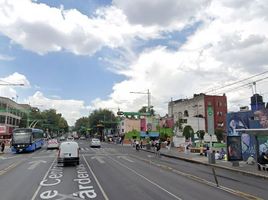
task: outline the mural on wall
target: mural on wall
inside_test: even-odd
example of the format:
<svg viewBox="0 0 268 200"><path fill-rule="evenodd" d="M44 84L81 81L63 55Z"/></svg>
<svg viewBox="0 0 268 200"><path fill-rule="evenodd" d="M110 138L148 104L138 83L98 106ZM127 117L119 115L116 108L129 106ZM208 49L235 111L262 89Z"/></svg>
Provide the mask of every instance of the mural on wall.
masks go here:
<svg viewBox="0 0 268 200"><path fill-rule="evenodd" d="M234 129L248 129L249 127L249 121L253 116L252 112L250 111L246 111L248 112L244 112L228 113L227 116L227 124L228 136L237 136L240 134Z"/></svg>
<svg viewBox="0 0 268 200"><path fill-rule="evenodd" d="M256 154L255 145L256 144L254 136L244 133L237 132L235 129L249 129L250 127L250 122L253 118L253 113L252 111L249 111L245 112L227 113L227 126L228 136L241 136L241 140L242 152L243 160L247 160L248 157L253 154L254 155Z"/></svg>
<svg viewBox="0 0 268 200"><path fill-rule="evenodd" d="M254 117L257 121L258 119L259 127L262 128L268 128L268 109L263 109L254 112ZM263 151L264 153L268 151L268 136L258 136L257 139L258 139L259 147L259 154L260 156Z"/></svg>
<svg viewBox="0 0 268 200"><path fill-rule="evenodd" d="M259 110L254 112L254 119L259 121L260 127L263 128L268 128L268 109L262 109L264 110Z"/></svg>

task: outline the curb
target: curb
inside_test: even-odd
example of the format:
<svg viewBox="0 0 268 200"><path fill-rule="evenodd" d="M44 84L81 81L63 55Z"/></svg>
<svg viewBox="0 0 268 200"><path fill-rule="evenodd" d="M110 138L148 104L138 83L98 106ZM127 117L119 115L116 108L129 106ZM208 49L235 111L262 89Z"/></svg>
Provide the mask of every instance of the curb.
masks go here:
<svg viewBox="0 0 268 200"><path fill-rule="evenodd" d="M220 166L215 164L206 163L199 161L188 158L176 156L170 155L164 153L160 153L160 155L171 158L182 160L184 160L184 161L193 163L202 164L207 166L216 167L214 168L219 168L232 171L238 172L242 174L253 176L261 178L268 179L268 175L263 175L251 172L243 171L244 170L235 169L228 167L224 166ZM141 149L142 151L151 152L149 153L154 153L154 152L150 150Z"/></svg>

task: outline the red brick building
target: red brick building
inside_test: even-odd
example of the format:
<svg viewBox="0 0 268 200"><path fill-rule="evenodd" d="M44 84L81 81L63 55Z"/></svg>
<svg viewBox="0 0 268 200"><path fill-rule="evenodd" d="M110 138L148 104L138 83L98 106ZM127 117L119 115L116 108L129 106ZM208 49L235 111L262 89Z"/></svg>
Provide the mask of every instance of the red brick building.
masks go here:
<svg viewBox="0 0 268 200"><path fill-rule="evenodd" d="M173 116L175 122L179 120L179 119L183 119L185 125L190 125L196 133L199 130L205 130L206 133L208 129L207 126L207 110L209 105L211 105L213 109L214 113L214 126L215 130L220 129L226 131L226 126L227 102L227 98L225 94L221 96L211 95L207 95L202 93L200 94L196 94L190 99L181 99L170 102L168 106L168 112L169 116Z"/></svg>

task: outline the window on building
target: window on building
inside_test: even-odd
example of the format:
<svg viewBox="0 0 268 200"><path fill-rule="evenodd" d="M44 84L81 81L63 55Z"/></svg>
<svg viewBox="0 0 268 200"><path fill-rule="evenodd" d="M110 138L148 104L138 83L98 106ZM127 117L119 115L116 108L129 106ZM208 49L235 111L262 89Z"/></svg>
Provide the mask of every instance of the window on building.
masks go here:
<svg viewBox="0 0 268 200"><path fill-rule="evenodd" d="M124 129L123 128L121 132L124 133Z"/></svg>
<svg viewBox="0 0 268 200"><path fill-rule="evenodd" d="M222 102L218 102L218 107L221 107L223 105Z"/></svg>
<svg viewBox="0 0 268 200"><path fill-rule="evenodd" d="M218 117L219 116L223 116L223 112L217 112Z"/></svg>
<svg viewBox="0 0 268 200"><path fill-rule="evenodd" d="M5 116L1 115L0 116L0 122L1 124L5 124Z"/></svg>
<svg viewBox="0 0 268 200"><path fill-rule="evenodd" d="M188 111L186 109L184 112L184 117L189 117Z"/></svg>

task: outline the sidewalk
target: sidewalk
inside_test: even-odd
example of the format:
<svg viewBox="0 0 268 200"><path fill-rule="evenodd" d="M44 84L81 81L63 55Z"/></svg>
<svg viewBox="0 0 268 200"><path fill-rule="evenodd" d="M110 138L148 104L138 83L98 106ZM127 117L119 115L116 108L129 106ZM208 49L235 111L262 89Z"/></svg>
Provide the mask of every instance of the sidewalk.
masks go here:
<svg viewBox="0 0 268 200"><path fill-rule="evenodd" d="M233 166L232 162L221 160L216 160L216 164L210 164L208 161L208 157L204 156L202 156L198 153L191 153L179 152L177 147L173 147L169 150L162 147L160 151L162 156L170 157L172 158L184 160L188 162L192 162L211 166L218 168L221 168L238 172L243 173L249 175L253 175L261 178L265 178L268 179L268 171L259 171L257 167L257 164L252 165L248 165L245 161L241 161L239 162L239 166ZM144 147L142 150L150 152L155 152L151 149L152 150L146 150Z"/></svg>

